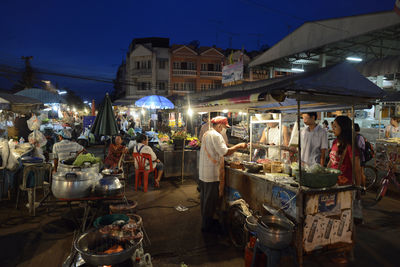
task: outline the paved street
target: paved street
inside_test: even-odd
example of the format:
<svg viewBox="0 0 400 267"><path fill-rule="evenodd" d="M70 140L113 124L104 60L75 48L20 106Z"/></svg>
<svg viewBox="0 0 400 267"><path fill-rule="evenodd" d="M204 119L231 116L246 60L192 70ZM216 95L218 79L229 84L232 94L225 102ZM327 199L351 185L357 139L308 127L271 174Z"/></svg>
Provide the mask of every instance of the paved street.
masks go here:
<svg viewBox="0 0 400 267"><path fill-rule="evenodd" d="M182 185L179 179L171 179L162 181L160 190L151 190L147 193L135 192L129 187L127 195L129 199L136 199L139 203L137 213L143 217L145 228L151 240L151 245L147 244L145 250L151 253L154 266L179 266L183 262L189 266L244 266L244 253L231 245L226 238L209 235L205 235L200 232L200 214L198 202L198 195L194 181L188 179ZM1 202L0 217L0 258L1 266L60 266L70 252L73 233L73 225L69 219L67 206L52 207L48 213L42 207L35 218L29 217L25 208L16 211L11 202ZM366 220L365 224L358 226L356 234L355 259L349 266L398 266L397 257L400 253L400 200L386 197L377 206L363 210ZM305 266L336 266L327 255L319 255L306 258ZM179 204L189 207L188 211L182 212L177 211L174 207Z"/></svg>

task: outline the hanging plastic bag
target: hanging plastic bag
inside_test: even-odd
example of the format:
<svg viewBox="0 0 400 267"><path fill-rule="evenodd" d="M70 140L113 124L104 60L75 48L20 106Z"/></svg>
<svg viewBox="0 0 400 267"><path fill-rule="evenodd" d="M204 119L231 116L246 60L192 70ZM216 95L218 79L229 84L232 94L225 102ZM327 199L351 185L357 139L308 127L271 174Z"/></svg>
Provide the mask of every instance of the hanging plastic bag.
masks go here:
<svg viewBox="0 0 400 267"><path fill-rule="evenodd" d="M29 143L33 144L36 147L42 147L46 145L47 141L46 137L39 131L38 130L34 130L28 137Z"/></svg>
<svg viewBox="0 0 400 267"><path fill-rule="evenodd" d="M17 153L15 153L15 144L13 140L9 140L8 144L9 146L9 155L7 163L7 169L11 171L15 171L18 167L19 165L18 158L19 158Z"/></svg>
<svg viewBox="0 0 400 267"><path fill-rule="evenodd" d="M41 122L39 120L36 115L34 115L28 120L27 121L28 128L32 131L41 129L40 128Z"/></svg>
<svg viewBox="0 0 400 267"><path fill-rule="evenodd" d="M1 167L3 168L7 166L7 163L10 151L9 152L9 148L8 141L5 139L1 138L0 141L0 153L2 160L2 162Z"/></svg>

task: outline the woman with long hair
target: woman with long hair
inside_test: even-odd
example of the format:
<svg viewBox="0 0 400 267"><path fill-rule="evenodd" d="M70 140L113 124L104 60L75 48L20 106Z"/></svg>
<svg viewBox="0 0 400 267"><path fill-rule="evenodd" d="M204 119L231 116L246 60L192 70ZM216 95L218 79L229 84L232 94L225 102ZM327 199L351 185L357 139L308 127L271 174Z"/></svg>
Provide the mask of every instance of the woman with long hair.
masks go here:
<svg viewBox="0 0 400 267"><path fill-rule="evenodd" d="M346 116L337 116L333 122L333 132L336 137L332 145L331 153L329 154L330 160L327 167L331 168L338 169L343 173L339 176L338 183L340 185L350 185L355 183L358 187L360 185L361 179L360 152L358 146L356 141L355 143L356 145L355 150L355 159L353 163L352 142L352 122L350 118ZM353 181L352 176L352 172L354 166L355 170L356 176L356 181Z"/></svg>

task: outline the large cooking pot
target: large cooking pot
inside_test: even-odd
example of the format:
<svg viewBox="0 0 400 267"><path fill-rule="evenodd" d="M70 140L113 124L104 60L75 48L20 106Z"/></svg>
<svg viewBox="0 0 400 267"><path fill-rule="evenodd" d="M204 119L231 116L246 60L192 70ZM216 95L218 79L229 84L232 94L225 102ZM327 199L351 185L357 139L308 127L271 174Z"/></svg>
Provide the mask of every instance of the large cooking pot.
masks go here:
<svg viewBox="0 0 400 267"><path fill-rule="evenodd" d="M66 173L62 172L58 172L53 176L52 183L52 192L55 197L60 198L68 199L77 198L81 198L89 196L94 186L101 177L101 174L93 172L75 171Z"/></svg>
<svg viewBox="0 0 400 267"><path fill-rule="evenodd" d="M95 186L95 191L96 195L105 196L113 196L121 194L123 190L123 186L118 178L114 176L104 176L103 178L99 179Z"/></svg>
<svg viewBox="0 0 400 267"><path fill-rule="evenodd" d="M256 228L257 236L262 245L272 249L281 249L286 248L290 244L292 240L292 236L294 229L294 224L287 219L276 215L266 215L268 216L263 216L258 220L258 224Z"/></svg>
<svg viewBox="0 0 400 267"><path fill-rule="evenodd" d="M100 169L100 163L96 163L94 164L87 162L85 162L83 166L79 167L75 166L71 164L66 164L66 162L64 161L60 161L57 167L57 172L61 172L65 173L70 172L75 172L77 169L82 171L85 172L92 172L99 173Z"/></svg>

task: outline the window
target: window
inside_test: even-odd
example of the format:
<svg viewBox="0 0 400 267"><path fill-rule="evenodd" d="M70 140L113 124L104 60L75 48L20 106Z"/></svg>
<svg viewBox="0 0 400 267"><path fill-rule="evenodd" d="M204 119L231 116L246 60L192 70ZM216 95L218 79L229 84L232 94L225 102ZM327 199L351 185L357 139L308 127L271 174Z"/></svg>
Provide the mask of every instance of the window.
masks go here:
<svg viewBox="0 0 400 267"><path fill-rule="evenodd" d="M208 71L214 71L214 64L208 64Z"/></svg>
<svg viewBox="0 0 400 267"><path fill-rule="evenodd" d="M202 63L201 66L201 71L207 71L207 64Z"/></svg>
<svg viewBox="0 0 400 267"><path fill-rule="evenodd" d="M173 62L173 69L180 69L180 62Z"/></svg>
<svg viewBox="0 0 400 267"><path fill-rule="evenodd" d="M181 62L181 69L186 70L188 69L187 62Z"/></svg>
<svg viewBox="0 0 400 267"><path fill-rule="evenodd" d="M221 71L221 64L215 64L215 71Z"/></svg>
<svg viewBox="0 0 400 267"><path fill-rule="evenodd" d="M135 62L136 64L136 69L140 69L140 61Z"/></svg>
<svg viewBox="0 0 400 267"><path fill-rule="evenodd" d="M161 90L165 90L166 88L166 83L164 82L159 82L158 85L158 89Z"/></svg>
<svg viewBox="0 0 400 267"><path fill-rule="evenodd" d="M152 65L150 60L148 61L147 62L147 68L150 69L151 69L151 65Z"/></svg>
<svg viewBox="0 0 400 267"><path fill-rule="evenodd" d="M141 65L140 68L142 69L146 69L146 61L141 61Z"/></svg>
<svg viewBox="0 0 400 267"><path fill-rule="evenodd" d="M165 69L166 67L167 60L162 59L158 61L159 65L159 69Z"/></svg>
<svg viewBox="0 0 400 267"><path fill-rule="evenodd" d="M188 62L188 69L191 70L196 70L196 66L195 62Z"/></svg>

